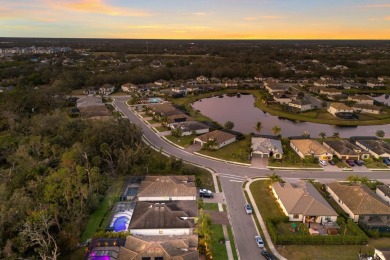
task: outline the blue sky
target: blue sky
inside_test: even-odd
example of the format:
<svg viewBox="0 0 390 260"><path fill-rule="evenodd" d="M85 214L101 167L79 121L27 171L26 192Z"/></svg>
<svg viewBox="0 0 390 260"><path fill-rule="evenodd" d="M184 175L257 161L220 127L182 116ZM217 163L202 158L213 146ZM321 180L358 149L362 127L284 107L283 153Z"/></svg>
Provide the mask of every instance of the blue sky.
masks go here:
<svg viewBox="0 0 390 260"><path fill-rule="evenodd" d="M161 0L126 1L122 0L3 0L0 9L0 36L33 37L87 37L110 38L143 38L166 39L390 39L390 1L337 0L318 1L288 0L211 0L207 1Z"/></svg>

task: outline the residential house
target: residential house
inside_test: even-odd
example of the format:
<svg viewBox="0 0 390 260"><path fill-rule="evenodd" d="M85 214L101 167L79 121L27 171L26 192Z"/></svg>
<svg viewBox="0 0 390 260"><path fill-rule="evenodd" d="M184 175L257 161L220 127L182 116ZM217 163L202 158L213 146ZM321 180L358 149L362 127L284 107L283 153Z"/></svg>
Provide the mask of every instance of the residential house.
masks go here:
<svg viewBox="0 0 390 260"><path fill-rule="evenodd" d="M338 214L322 196L311 183L304 181L300 181L295 183L283 183L277 182L272 185L272 192L284 214L289 217L289 221L301 221L304 223L312 222L319 223L336 222Z"/></svg>
<svg viewBox="0 0 390 260"><path fill-rule="evenodd" d="M362 149L361 147L355 145L347 140L340 139L338 140L331 140L325 141L324 140L323 145L336 155L340 160L345 160L350 159L354 160L365 159L369 158L370 154Z"/></svg>
<svg viewBox="0 0 390 260"><path fill-rule="evenodd" d="M152 236L163 235L173 236L180 235L190 235L194 234L195 220L198 215L197 200L184 200L186 201L181 201L158 203L143 201L137 201L129 226L129 230L132 235Z"/></svg>
<svg viewBox="0 0 390 260"><path fill-rule="evenodd" d="M199 259L199 252L197 251L198 243L198 235L174 236L136 236L132 235L127 237L124 245L119 249L118 260L153 260L151 259L158 260L168 259L177 260L192 260Z"/></svg>
<svg viewBox="0 0 390 260"><path fill-rule="evenodd" d="M343 82L332 80L319 80L314 82L314 86L319 87L330 87L341 88L343 86L342 83Z"/></svg>
<svg viewBox="0 0 390 260"><path fill-rule="evenodd" d="M130 83L126 83L122 85L121 88L123 92L128 93L135 92L137 90L137 86L134 84Z"/></svg>
<svg viewBox="0 0 390 260"><path fill-rule="evenodd" d="M112 94L115 90L115 86L114 86L110 84L104 84L103 86L99 88L99 93L103 95L108 95Z"/></svg>
<svg viewBox="0 0 390 260"><path fill-rule="evenodd" d="M196 79L197 83L202 84L204 84L209 82L209 79L206 77L202 75L200 77L199 75Z"/></svg>
<svg viewBox="0 0 390 260"><path fill-rule="evenodd" d="M353 95L355 96L350 96L348 97L348 101L352 101L357 103L358 104L362 104L373 105L374 103L374 99L371 97L367 95Z"/></svg>
<svg viewBox="0 0 390 260"><path fill-rule="evenodd" d="M353 113L353 109L350 107L342 103L331 103L327 110L330 113L335 116L336 116L337 113Z"/></svg>
<svg viewBox="0 0 390 260"><path fill-rule="evenodd" d="M145 176L145 179L141 183L139 187L137 196L139 201L175 201L196 200L197 192L195 184L195 177L191 175L183 175L181 176Z"/></svg>
<svg viewBox="0 0 390 260"><path fill-rule="evenodd" d="M371 155L377 159L382 158L390 158L390 143L388 143L382 140L374 139L359 139L354 141L357 143L355 144L361 147L365 150L369 152Z"/></svg>
<svg viewBox="0 0 390 260"><path fill-rule="evenodd" d="M389 260L390 258L390 248L381 248L379 249L375 248L374 252L374 256L373 260Z"/></svg>
<svg viewBox="0 0 390 260"><path fill-rule="evenodd" d="M171 115L166 117L166 122L165 122L168 127L171 128L171 125L176 123L185 122L193 121L193 118L183 113L179 114L177 114Z"/></svg>
<svg viewBox="0 0 390 260"><path fill-rule="evenodd" d="M390 81L390 77L386 76L380 76L379 75L378 80L382 82L386 81Z"/></svg>
<svg viewBox="0 0 390 260"><path fill-rule="evenodd" d="M353 112L362 113L377 114L377 115L381 113L382 110L381 107L373 105L365 104L355 104L350 107L355 111Z"/></svg>
<svg viewBox="0 0 390 260"><path fill-rule="evenodd" d="M168 103L164 103L162 104L152 104L146 105L149 110L151 110L153 115L157 117L157 119L167 118L168 117L174 115L180 115L184 114L184 113L173 106L172 104Z"/></svg>
<svg viewBox="0 0 390 260"><path fill-rule="evenodd" d="M280 140L266 138L258 137L252 137L251 142L251 146L252 152L251 154L252 158L254 157L269 158L282 159L283 153L282 145Z"/></svg>
<svg viewBox="0 0 390 260"><path fill-rule="evenodd" d="M293 100L292 95L290 95L284 92L276 92L275 94L274 92L273 98L275 101L281 104L287 104L291 102Z"/></svg>
<svg viewBox="0 0 390 260"><path fill-rule="evenodd" d="M374 88L380 88L385 86L384 82L380 81L376 79L368 79L367 82L367 87Z"/></svg>
<svg viewBox="0 0 390 260"><path fill-rule="evenodd" d="M179 130L180 135L182 136L186 136L194 134L201 135L199 134L204 134L209 132L209 126L197 121L185 121L187 122L182 122L178 123L170 124L171 129L174 130Z"/></svg>
<svg viewBox="0 0 390 260"><path fill-rule="evenodd" d="M185 87L181 85L182 86L176 86L171 88L171 92L176 95L178 95L185 96L187 93L187 88L185 88Z"/></svg>
<svg viewBox="0 0 390 260"><path fill-rule="evenodd" d="M225 78L222 78L221 82L224 83L225 83L231 80L231 79L227 77L223 77Z"/></svg>
<svg viewBox="0 0 390 260"><path fill-rule="evenodd" d="M154 85L155 85L161 88L166 87L168 87L169 83L168 81L161 79L156 81L155 80Z"/></svg>
<svg viewBox="0 0 390 260"><path fill-rule="evenodd" d="M221 79L215 77L211 77L210 79L210 83L214 84L219 83L221 83Z"/></svg>
<svg viewBox="0 0 390 260"><path fill-rule="evenodd" d="M341 208L352 218L354 222L358 222L366 228L369 229L376 229L381 232L390 232L390 206L384 201L374 192L365 185L364 184L356 185L342 185L337 182L334 182L326 184L326 189L330 195Z"/></svg>
<svg viewBox="0 0 390 260"><path fill-rule="evenodd" d="M378 185L376 188L376 193L378 196L389 204L390 204L390 186L388 185Z"/></svg>
<svg viewBox="0 0 390 260"><path fill-rule="evenodd" d="M234 80L229 80L225 82L224 85L224 86L228 88L229 87L236 87L238 86L238 82L237 82Z"/></svg>
<svg viewBox="0 0 390 260"><path fill-rule="evenodd" d="M325 89L321 89L320 92L321 95L334 96L338 96L342 95L342 91L334 88L323 88Z"/></svg>
<svg viewBox="0 0 390 260"><path fill-rule="evenodd" d="M210 132L195 138L193 142L201 145L204 146L211 143L213 149L218 149L236 141L236 136L233 134L218 130L217 130Z"/></svg>
<svg viewBox="0 0 390 260"><path fill-rule="evenodd" d="M292 100L289 104L288 102L288 106L302 112L305 111L312 109L312 106L310 101L305 99L300 100L296 99L298 100Z"/></svg>
<svg viewBox="0 0 390 260"><path fill-rule="evenodd" d="M302 158L304 158L308 156L313 156L319 159L324 160L331 160L333 156L331 150L325 147L318 142L319 141L308 139L293 139L295 140L290 140L290 145L297 154Z"/></svg>
<svg viewBox="0 0 390 260"><path fill-rule="evenodd" d="M333 80L333 77L328 75L323 75L325 76L322 76L321 75L320 80L324 81L328 81Z"/></svg>
<svg viewBox="0 0 390 260"><path fill-rule="evenodd" d="M262 82L266 80L266 77L265 77L261 75L258 75L254 77L254 80L257 82Z"/></svg>
<svg viewBox="0 0 390 260"><path fill-rule="evenodd" d="M287 86L281 85L277 83L267 83L269 84L264 84L266 90L271 94L273 94L279 92L283 92L287 90L288 88Z"/></svg>

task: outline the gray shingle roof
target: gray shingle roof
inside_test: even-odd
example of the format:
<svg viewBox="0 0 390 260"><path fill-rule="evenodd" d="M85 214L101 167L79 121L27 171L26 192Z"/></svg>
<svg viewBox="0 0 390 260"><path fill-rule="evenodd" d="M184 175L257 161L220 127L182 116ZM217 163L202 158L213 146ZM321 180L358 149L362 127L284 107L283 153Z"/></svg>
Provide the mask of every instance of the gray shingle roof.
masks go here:
<svg viewBox="0 0 390 260"><path fill-rule="evenodd" d="M251 146L254 152L257 151L264 153L268 153L271 151L283 154L283 152L282 145L280 140L270 139L268 138L254 137L251 139L252 145L253 146Z"/></svg>

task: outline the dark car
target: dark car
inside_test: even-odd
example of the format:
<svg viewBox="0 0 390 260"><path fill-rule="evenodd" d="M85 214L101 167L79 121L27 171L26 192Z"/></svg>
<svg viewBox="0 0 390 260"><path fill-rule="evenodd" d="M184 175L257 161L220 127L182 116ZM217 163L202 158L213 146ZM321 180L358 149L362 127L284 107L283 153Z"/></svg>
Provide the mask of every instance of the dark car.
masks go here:
<svg viewBox="0 0 390 260"><path fill-rule="evenodd" d="M199 196L203 198L213 198L213 194L210 190L204 189L200 189Z"/></svg>
<svg viewBox="0 0 390 260"><path fill-rule="evenodd" d="M276 258L269 252L265 250L262 250L261 253L267 260L276 260Z"/></svg>
<svg viewBox="0 0 390 260"><path fill-rule="evenodd" d="M352 167L356 165L355 164L353 160L349 159L345 161L347 162L346 163L350 166Z"/></svg>
<svg viewBox="0 0 390 260"><path fill-rule="evenodd" d="M330 160L327 162L331 165L335 165L335 162L331 160Z"/></svg>
<svg viewBox="0 0 390 260"><path fill-rule="evenodd" d="M364 162L363 164L363 161L359 160L354 160L354 163L359 166L363 166Z"/></svg>
<svg viewBox="0 0 390 260"><path fill-rule="evenodd" d="M388 158L384 158L383 161L383 163L387 165L388 166L390 166L390 159Z"/></svg>

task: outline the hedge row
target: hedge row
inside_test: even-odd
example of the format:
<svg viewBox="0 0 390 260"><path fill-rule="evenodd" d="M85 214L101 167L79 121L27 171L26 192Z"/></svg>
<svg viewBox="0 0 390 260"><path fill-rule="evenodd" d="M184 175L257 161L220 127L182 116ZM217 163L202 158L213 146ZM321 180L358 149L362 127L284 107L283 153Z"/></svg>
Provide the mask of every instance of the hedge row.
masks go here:
<svg viewBox="0 0 390 260"><path fill-rule="evenodd" d="M347 226L354 235L327 235L323 236L301 235L284 235L278 234L275 224L270 220L266 220L267 228L271 238L274 243L280 245L360 245L367 244L368 238L364 232L351 220L348 219Z"/></svg>

